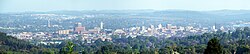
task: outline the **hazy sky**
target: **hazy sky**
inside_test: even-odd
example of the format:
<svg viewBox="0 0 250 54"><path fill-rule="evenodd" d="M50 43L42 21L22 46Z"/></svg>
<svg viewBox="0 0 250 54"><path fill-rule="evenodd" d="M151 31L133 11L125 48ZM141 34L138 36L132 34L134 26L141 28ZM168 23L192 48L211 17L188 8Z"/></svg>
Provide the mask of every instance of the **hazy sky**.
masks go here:
<svg viewBox="0 0 250 54"><path fill-rule="evenodd" d="M147 9L163 10L170 9L174 9L193 10L200 10L198 11L205 10L216 10L227 9L238 10L242 9L246 10L250 10L250 0L0 0L0 12L15 12L34 11L45 11L64 10L128 10Z"/></svg>

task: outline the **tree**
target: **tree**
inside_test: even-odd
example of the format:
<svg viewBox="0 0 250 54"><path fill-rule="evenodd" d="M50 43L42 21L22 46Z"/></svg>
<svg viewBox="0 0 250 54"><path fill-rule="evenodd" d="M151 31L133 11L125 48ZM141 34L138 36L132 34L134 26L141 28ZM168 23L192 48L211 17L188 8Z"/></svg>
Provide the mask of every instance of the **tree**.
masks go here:
<svg viewBox="0 0 250 54"><path fill-rule="evenodd" d="M250 54L250 49L248 45L240 45L242 46L238 46L237 49L236 54Z"/></svg>
<svg viewBox="0 0 250 54"><path fill-rule="evenodd" d="M66 47L64 47L60 49L59 53L62 54L67 54L66 49Z"/></svg>
<svg viewBox="0 0 250 54"><path fill-rule="evenodd" d="M162 54L169 54L173 53L173 49L171 48L172 47L166 46L163 48L159 49L159 52L157 53Z"/></svg>
<svg viewBox="0 0 250 54"><path fill-rule="evenodd" d="M74 45L72 42L68 42L68 45L66 46L68 49L68 54L72 54Z"/></svg>
<svg viewBox="0 0 250 54"><path fill-rule="evenodd" d="M59 53L62 54L73 54L73 50L74 44L72 42L68 42L68 43L65 47L61 48Z"/></svg>
<svg viewBox="0 0 250 54"><path fill-rule="evenodd" d="M218 39L217 38L213 38L210 40L209 41L207 45L207 49L206 47L204 54L222 54L223 48L222 50L222 46L220 44Z"/></svg>

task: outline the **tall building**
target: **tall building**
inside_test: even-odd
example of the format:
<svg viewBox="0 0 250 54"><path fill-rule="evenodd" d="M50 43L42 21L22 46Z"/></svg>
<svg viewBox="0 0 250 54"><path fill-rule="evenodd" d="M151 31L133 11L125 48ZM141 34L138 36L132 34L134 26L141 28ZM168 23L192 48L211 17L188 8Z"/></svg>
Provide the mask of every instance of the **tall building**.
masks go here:
<svg viewBox="0 0 250 54"><path fill-rule="evenodd" d="M145 26L142 26L142 29L143 31L147 29L146 28Z"/></svg>
<svg viewBox="0 0 250 54"><path fill-rule="evenodd" d="M100 28L103 29L104 29L103 26L104 23L102 21L100 24Z"/></svg>
<svg viewBox="0 0 250 54"><path fill-rule="evenodd" d="M156 31L154 25L150 25L151 30L150 34L153 35Z"/></svg>
<svg viewBox="0 0 250 54"><path fill-rule="evenodd" d="M81 25L83 24L80 23L76 23L74 27L74 33L80 34L81 33L84 31L85 31L85 27Z"/></svg>
<svg viewBox="0 0 250 54"><path fill-rule="evenodd" d="M150 25L150 28L153 29L154 29L154 25Z"/></svg>
<svg viewBox="0 0 250 54"><path fill-rule="evenodd" d="M212 31L217 31L215 24L213 27L212 25L212 29L211 27Z"/></svg>
<svg viewBox="0 0 250 54"><path fill-rule="evenodd" d="M158 27L160 29L163 27L162 24L159 24Z"/></svg>
<svg viewBox="0 0 250 54"><path fill-rule="evenodd" d="M50 20L46 21L48 22L48 25L46 26L51 27L51 25Z"/></svg>
<svg viewBox="0 0 250 54"><path fill-rule="evenodd" d="M144 33L148 31L145 29L148 29L144 26L142 26L141 28L141 32L139 33Z"/></svg>
<svg viewBox="0 0 250 54"><path fill-rule="evenodd" d="M167 24L166 27L167 29L171 29L172 25L171 24Z"/></svg>

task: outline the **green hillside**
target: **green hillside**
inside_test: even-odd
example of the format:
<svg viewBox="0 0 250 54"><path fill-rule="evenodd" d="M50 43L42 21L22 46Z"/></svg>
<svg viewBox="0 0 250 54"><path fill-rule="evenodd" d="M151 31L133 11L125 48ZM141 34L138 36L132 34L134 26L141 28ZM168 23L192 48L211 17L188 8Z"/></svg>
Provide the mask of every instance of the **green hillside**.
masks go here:
<svg viewBox="0 0 250 54"><path fill-rule="evenodd" d="M32 45L28 42L21 40L18 39L10 36L7 36L6 33L4 33L0 32L0 54L21 54L19 53L24 54L24 53L31 54L40 54L42 53L49 54L47 53L52 54L50 53L54 54L56 52L54 52L55 50L44 48Z"/></svg>

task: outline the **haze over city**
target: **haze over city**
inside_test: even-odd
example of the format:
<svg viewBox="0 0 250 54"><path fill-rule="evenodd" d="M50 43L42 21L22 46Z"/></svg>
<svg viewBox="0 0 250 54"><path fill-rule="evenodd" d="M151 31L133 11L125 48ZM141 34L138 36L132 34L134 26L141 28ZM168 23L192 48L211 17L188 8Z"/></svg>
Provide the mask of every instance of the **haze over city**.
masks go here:
<svg viewBox="0 0 250 54"><path fill-rule="evenodd" d="M231 10L249 10L250 8L249 0L187 0L189 1L183 0L1 0L0 3L0 12L20 12L31 11L42 12L49 11L68 10L73 10L77 11L86 10L140 10L144 9L161 10L167 10L171 9L184 10L203 11L214 10L222 10L226 9Z"/></svg>
<svg viewBox="0 0 250 54"><path fill-rule="evenodd" d="M250 54L250 42L250 0L0 0L0 54Z"/></svg>

